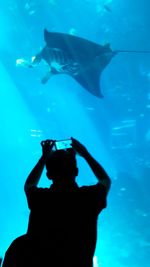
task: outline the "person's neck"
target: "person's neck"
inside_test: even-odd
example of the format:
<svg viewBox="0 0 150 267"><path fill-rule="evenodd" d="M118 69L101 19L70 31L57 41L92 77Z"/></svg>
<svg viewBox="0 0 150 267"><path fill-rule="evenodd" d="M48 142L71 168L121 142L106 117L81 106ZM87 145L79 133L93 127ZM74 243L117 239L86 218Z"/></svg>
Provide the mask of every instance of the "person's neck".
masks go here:
<svg viewBox="0 0 150 267"><path fill-rule="evenodd" d="M62 178L61 180L55 181L53 181L53 186L59 188L68 188L77 187L77 183L73 180L69 179L68 180L64 179L64 181Z"/></svg>

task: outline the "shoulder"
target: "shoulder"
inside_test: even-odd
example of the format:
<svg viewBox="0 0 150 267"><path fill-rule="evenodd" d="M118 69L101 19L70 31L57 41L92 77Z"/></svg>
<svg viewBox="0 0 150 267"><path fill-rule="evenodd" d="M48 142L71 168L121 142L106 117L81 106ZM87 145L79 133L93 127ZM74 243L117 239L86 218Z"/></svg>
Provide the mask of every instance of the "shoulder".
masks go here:
<svg viewBox="0 0 150 267"><path fill-rule="evenodd" d="M98 183L93 185L87 186L83 186L78 189L82 192L90 192L93 193L91 192L95 193L97 192L98 193L102 193L107 194L107 193L106 189L104 185L100 183Z"/></svg>
<svg viewBox="0 0 150 267"><path fill-rule="evenodd" d="M98 213L104 208L106 208L107 204L107 192L106 188L103 184L99 183L97 183L97 184L89 186L86 186L80 187L80 193L81 191L83 195L86 196L87 201L91 207L96 207L96 209Z"/></svg>
<svg viewBox="0 0 150 267"><path fill-rule="evenodd" d="M32 187L28 189L25 193L26 193L26 196L29 202L32 200L37 200L41 199L45 196L47 195L50 190L49 188L41 188L34 186L32 186Z"/></svg>
<svg viewBox="0 0 150 267"><path fill-rule="evenodd" d="M31 209L39 206L40 205L42 204L40 203L45 203L46 199L47 199L49 194L48 194L50 190L49 188L41 188L34 186L32 187L26 191L26 195L29 209Z"/></svg>
<svg viewBox="0 0 150 267"><path fill-rule="evenodd" d="M48 188L42 188L34 186L30 187L26 192L26 195L43 194L44 194L48 192L49 192L50 189Z"/></svg>

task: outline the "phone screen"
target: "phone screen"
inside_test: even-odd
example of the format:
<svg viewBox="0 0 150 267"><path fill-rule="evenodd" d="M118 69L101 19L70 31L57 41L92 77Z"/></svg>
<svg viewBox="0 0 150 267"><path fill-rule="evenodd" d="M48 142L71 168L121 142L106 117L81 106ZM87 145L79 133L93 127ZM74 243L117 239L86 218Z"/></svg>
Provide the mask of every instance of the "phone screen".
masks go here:
<svg viewBox="0 0 150 267"><path fill-rule="evenodd" d="M64 140L60 140L55 142L56 151L57 150L59 150L64 149L64 150L69 148L73 148L72 147L71 145L72 141L71 139L68 139Z"/></svg>

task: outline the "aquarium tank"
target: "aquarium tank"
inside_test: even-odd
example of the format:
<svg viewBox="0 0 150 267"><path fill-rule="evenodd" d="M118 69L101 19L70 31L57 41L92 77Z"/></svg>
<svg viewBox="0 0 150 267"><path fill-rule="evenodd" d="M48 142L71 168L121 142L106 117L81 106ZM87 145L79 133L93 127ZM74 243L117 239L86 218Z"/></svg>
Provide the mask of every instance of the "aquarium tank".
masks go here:
<svg viewBox="0 0 150 267"><path fill-rule="evenodd" d="M148 0L79 0L1 0L0 7L0 119L0 163L1 167L0 190L0 258L4 259L5 253L13 240L26 233L29 219L29 210L24 190L24 185L28 175L42 154L41 141L46 139L63 140L73 137L80 141L105 169L111 178L112 184L107 200L107 208L103 210L98 219L98 231L97 242L93 262L93 267L150 267L150 202L149 198L150 190L150 42L149 33L150 19L149 14L150 4ZM79 186L96 184L97 180L83 158L77 155L77 161L79 169L77 180ZM42 187L50 187L44 171L38 186ZM68 38L64 44L61 38L57 40L55 33L59 33L59 38L65 34Z"/></svg>

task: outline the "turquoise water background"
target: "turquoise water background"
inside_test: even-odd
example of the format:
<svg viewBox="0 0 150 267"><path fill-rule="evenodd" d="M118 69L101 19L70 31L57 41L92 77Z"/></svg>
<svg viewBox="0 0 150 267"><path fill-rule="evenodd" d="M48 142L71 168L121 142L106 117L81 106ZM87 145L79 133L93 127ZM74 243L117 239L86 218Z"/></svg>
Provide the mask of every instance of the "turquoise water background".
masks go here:
<svg viewBox="0 0 150 267"><path fill-rule="evenodd" d="M40 141L48 138L63 139L74 137L81 141L98 161L103 165L111 177L112 181L112 188L108 197L108 208L100 215L98 223L98 238L94 261L94 267L149 267L150 243L150 202L149 198L150 188L150 67L150 54L144 53L121 53L115 56L103 72L100 81L104 99L99 99L88 92L69 76L65 75L55 75L46 85L42 85L40 81L45 72L45 66L41 64L36 69L20 68L16 66L16 59L21 58L29 59L38 52L45 45L43 35L44 28L51 31L68 33L79 36L100 44L110 43L112 50L140 50L145 51L150 50L149 28L150 24L149 12L150 4L148 0L69 0L4 0L0 0L0 137L0 161L1 165L0 192L0 256L4 256L5 251L13 239L26 232L29 213L23 187L27 176L41 155ZM80 171L77 181L80 185L89 185L96 182L95 178L82 158L77 158ZM44 172L39 186L45 187L49 185Z"/></svg>

